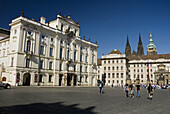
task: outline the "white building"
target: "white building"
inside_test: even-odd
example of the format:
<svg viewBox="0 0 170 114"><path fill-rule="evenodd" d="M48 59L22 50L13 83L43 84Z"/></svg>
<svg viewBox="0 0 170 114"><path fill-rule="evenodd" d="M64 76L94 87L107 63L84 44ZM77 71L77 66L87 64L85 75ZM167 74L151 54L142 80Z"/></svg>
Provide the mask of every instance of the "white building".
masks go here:
<svg viewBox="0 0 170 114"><path fill-rule="evenodd" d="M121 54L120 51L119 51L115 49L116 50L111 51L108 55L103 55L101 59L98 59L98 80L100 80L104 82L106 86L107 85L111 85L113 84L115 86L121 86L121 85L126 83L126 78L128 74L128 60L125 55L126 54Z"/></svg>
<svg viewBox="0 0 170 114"><path fill-rule="evenodd" d="M121 54L118 50L114 50L107 55L103 55L102 57L98 59L98 80L101 80L105 82L105 85L109 85L113 84L115 86L122 85L120 84L125 84L130 78L131 83L135 83L138 81L142 84L147 84L150 82L151 84L168 85L170 84L170 54L157 54L156 46L154 44L152 39L152 35L150 34L149 46L148 44L147 49L147 55L144 55L142 41L141 42L141 37L139 34L138 52L138 54L133 50L133 54L131 54L131 49L129 41L127 36L127 42L125 52L127 54ZM142 55L138 55L139 54L141 54Z"/></svg>
<svg viewBox="0 0 170 114"><path fill-rule="evenodd" d="M20 85L40 85L63 86L73 86L80 85L91 86L95 86L97 82L97 42L93 43L89 40L85 40L85 37L81 38L79 34L80 28L79 22L75 22L71 19L70 14L66 17L61 16L60 11L55 20L46 23L46 19L43 17L40 18L39 22L35 21L36 20L25 17L23 11L21 16L14 19L12 21L9 25L11 26L10 35L8 38L4 37L0 39L0 78L3 82L7 82L13 85L19 84Z"/></svg>

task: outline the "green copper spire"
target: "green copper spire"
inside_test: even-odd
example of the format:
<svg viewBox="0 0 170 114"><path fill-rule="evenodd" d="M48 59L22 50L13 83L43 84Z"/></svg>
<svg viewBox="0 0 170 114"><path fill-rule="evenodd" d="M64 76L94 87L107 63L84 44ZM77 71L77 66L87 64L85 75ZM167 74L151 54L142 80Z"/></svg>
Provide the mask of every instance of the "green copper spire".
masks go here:
<svg viewBox="0 0 170 114"><path fill-rule="evenodd" d="M149 42L150 42L148 46L147 47L147 48L152 49L156 48L157 47L153 44L152 35L150 32L150 38Z"/></svg>

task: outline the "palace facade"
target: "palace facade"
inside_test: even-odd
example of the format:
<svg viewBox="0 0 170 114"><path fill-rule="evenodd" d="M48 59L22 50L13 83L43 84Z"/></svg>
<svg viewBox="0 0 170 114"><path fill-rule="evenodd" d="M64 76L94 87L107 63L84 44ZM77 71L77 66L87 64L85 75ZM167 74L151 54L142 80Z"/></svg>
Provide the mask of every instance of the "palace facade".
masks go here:
<svg viewBox="0 0 170 114"><path fill-rule="evenodd" d="M108 55L104 55L100 58L98 60L98 80L101 80L105 82L105 85L111 85L113 84L114 86L121 85L126 83L133 83L140 82L141 84L145 84L152 83L150 84L169 85L170 83L170 54L157 54L156 46L154 45L151 33L150 36L149 44L147 47L147 55L144 55L144 51L142 42L140 33L139 36L139 40L138 45L137 52L133 50L133 53L131 53L131 48L128 37L127 35L127 42L126 44L125 53L123 54L117 50L115 50L111 51Z"/></svg>
<svg viewBox="0 0 170 114"><path fill-rule="evenodd" d="M11 28L10 30L0 29L0 81L7 82L13 85L27 85L25 86L33 85L38 86L36 85L55 86L75 86L79 85L88 86L95 86L97 82L97 42L95 43L91 42L90 38L86 41L85 36L81 38L79 33L80 29L79 21L76 22L71 18L70 13L67 18L66 15L62 17L60 11L54 21L46 22L46 17L40 17L39 21L35 21L34 19L30 19L24 16L24 11L20 16L12 20L10 24Z"/></svg>

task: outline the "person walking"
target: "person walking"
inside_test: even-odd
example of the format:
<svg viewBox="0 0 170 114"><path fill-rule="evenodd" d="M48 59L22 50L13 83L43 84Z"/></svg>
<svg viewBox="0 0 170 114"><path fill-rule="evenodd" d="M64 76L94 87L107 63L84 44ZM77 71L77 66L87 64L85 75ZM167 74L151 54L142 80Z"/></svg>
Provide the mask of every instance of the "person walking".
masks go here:
<svg viewBox="0 0 170 114"><path fill-rule="evenodd" d="M102 83L101 81L99 85L100 93L102 93Z"/></svg>
<svg viewBox="0 0 170 114"><path fill-rule="evenodd" d="M140 93L141 87L139 83L136 85L137 95L137 97L140 98Z"/></svg>
<svg viewBox="0 0 170 114"><path fill-rule="evenodd" d="M149 85L147 89L148 97L148 99L152 100L153 96L154 89L153 88L149 82Z"/></svg>
<svg viewBox="0 0 170 114"><path fill-rule="evenodd" d="M125 97L128 97L128 84L126 82L124 89L125 93Z"/></svg>
<svg viewBox="0 0 170 114"><path fill-rule="evenodd" d="M129 85L130 93L130 97L133 98L134 98L134 87L132 83Z"/></svg>

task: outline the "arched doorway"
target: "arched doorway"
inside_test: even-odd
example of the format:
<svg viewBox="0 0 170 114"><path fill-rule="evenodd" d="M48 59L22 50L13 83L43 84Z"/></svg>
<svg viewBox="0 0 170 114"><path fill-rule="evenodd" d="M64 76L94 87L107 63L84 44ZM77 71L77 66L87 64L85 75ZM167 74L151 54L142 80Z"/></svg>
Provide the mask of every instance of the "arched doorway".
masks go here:
<svg viewBox="0 0 170 114"><path fill-rule="evenodd" d="M31 77L30 73L25 73L23 77L23 86L30 86L30 81Z"/></svg>

